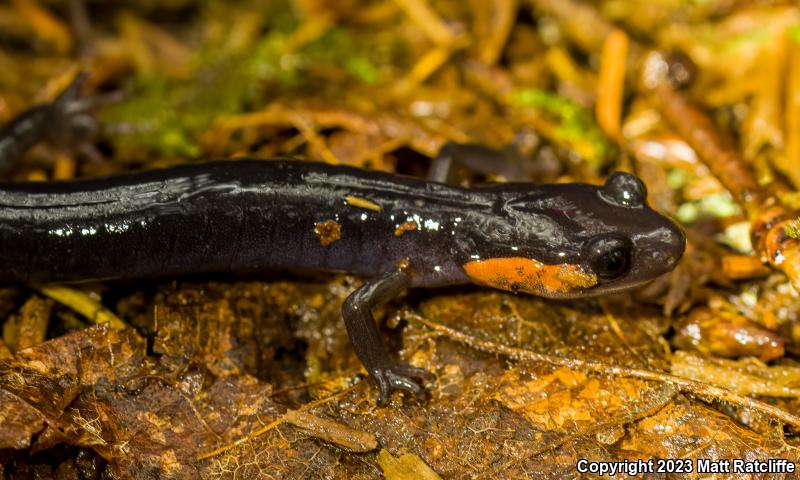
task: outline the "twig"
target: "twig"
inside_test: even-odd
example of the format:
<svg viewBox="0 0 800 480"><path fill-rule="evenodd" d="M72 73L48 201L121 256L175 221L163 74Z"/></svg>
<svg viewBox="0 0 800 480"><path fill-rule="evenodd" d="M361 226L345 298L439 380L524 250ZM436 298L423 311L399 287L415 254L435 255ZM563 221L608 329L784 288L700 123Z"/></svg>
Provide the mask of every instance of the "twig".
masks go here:
<svg viewBox="0 0 800 480"><path fill-rule="evenodd" d="M101 304L82 291L59 285L35 286L35 288L48 297L71 308L93 322L98 324L107 323L115 330L122 330L127 328L127 324Z"/></svg>
<svg viewBox="0 0 800 480"><path fill-rule="evenodd" d="M404 318L418 322L451 339L479 350L502 355L518 360L541 362L569 368L595 372L606 375L647 380L671 384L683 391L699 396L709 397L743 406L766 414L779 419L800 429L800 417L768 404L733 392L726 389L665 373L631 368L609 364L543 354L523 349L510 347L494 342L477 338L431 321L414 313L406 312Z"/></svg>
<svg viewBox="0 0 800 480"><path fill-rule="evenodd" d="M778 167L792 182L796 188L800 187L800 51L800 41L793 38L789 42L788 55L788 69L785 90L786 101L785 110L785 123L786 153L785 160L778 163Z"/></svg>
<svg viewBox="0 0 800 480"><path fill-rule="evenodd" d="M485 34L475 41L478 50L476 56L480 62L489 65L495 64L501 56L503 49L516 22L516 16L518 5L518 0L496 0L492 2L485 2L485 0L478 0L473 8L479 5L481 9L488 10L489 19L476 18L476 27L478 31L478 25L482 26Z"/></svg>
<svg viewBox="0 0 800 480"><path fill-rule="evenodd" d="M426 0L395 0L395 2L415 24L419 26L430 40L440 46L449 47L454 43L456 36L437 13L432 9Z"/></svg>
<svg viewBox="0 0 800 480"><path fill-rule="evenodd" d="M719 181L743 207L752 220L764 206L768 196L731 144L730 140L724 137L708 115L692 105L680 94L664 83L656 89L656 96L659 109L667 121L694 150Z"/></svg>
<svg viewBox="0 0 800 480"><path fill-rule="evenodd" d="M597 91L596 114L598 124L607 136L616 141L620 142L621 117L629 41L626 32L615 28L607 37L603 45Z"/></svg>
<svg viewBox="0 0 800 480"><path fill-rule="evenodd" d="M219 455L231 450L273 429L283 423L287 422L287 415L283 415L266 425L229 444L220 447L210 452L199 455L195 458L199 461L205 460ZM359 385L357 384L328 397L309 403L292 412L305 412L317 407L335 400L356 388Z"/></svg>

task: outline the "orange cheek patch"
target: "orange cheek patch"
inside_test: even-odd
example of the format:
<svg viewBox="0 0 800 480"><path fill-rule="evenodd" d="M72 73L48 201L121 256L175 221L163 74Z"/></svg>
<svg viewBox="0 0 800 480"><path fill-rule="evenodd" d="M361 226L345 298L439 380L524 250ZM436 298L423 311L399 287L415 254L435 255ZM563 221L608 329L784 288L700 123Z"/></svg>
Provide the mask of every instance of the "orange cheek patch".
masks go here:
<svg viewBox="0 0 800 480"><path fill-rule="evenodd" d="M541 296L556 296L570 292L578 288L588 288L597 284L597 278L595 274L588 272L580 265L572 264L565 264L549 265L530 259L518 257L510 258L493 258L468 262L463 267L468 276L476 283L503 290L520 291Z"/></svg>

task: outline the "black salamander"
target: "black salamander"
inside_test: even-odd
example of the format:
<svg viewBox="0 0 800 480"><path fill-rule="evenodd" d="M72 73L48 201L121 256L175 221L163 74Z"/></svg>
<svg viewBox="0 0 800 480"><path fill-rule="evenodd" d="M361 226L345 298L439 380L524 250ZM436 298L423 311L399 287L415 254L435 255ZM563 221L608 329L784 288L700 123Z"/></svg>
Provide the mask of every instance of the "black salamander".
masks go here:
<svg viewBox="0 0 800 480"><path fill-rule="evenodd" d="M620 291L639 286L672 269L684 251L685 237L673 222L647 206L645 186L633 174L613 173L604 185L507 183L468 188L390 174L302 161L235 160L205 163L110 177L50 183L0 183L0 278L5 282L37 283L146 278L208 272L349 272L367 280L344 301L342 313L353 348L379 388L379 405L385 404L393 390L403 390L419 396L423 391L418 382L426 372L391 359L370 310L409 289L472 283L553 298L577 298ZM44 131L40 123L61 115L38 106L37 122L29 112L0 133L0 165L9 163ZM459 148L469 154L469 147L449 146L448 153Z"/></svg>

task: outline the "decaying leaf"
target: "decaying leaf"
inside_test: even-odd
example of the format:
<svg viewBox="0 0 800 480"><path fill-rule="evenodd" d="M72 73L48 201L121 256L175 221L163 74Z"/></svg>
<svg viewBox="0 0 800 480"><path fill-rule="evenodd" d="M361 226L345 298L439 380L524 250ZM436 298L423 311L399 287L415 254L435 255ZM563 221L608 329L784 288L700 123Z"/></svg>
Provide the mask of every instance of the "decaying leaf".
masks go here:
<svg viewBox="0 0 800 480"><path fill-rule="evenodd" d="M133 0L126 2L14 0L0 5L0 121L3 125L33 105L52 100L81 70L86 74L87 137L81 146L38 144L15 163L3 180L47 181L98 176L212 159L292 157L424 177L441 147L449 142L476 143L505 151L508 165L467 179L472 183L511 178L538 183L571 181L601 184L614 169L634 172L646 182L650 205L682 222L689 244L677 269L634 293L565 302L466 288L411 291L375 311L392 354L431 373L423 403L397 392L386 407L376 407L377 392L351 348L341 317L341 303L363 278L262 272L77 285L16 285L0 289L0 477L85 479L310 478L576 478L578 459L600 462L664 459L798 459L800 420L800 299L790 280L800 286L800 251L792 227L796 218L800 126L799 7L787 1L636 2L567 0L336 0ZM376 213L388 207L353 195L346 202ZM386 240L416 233L420 226L399 223ZM542 212L568 224L569 211ZM573 249L580 252L586 239L576 233ZM328 232L327 241L350 232Z"/></svg>
<svg viewBox="0 0 800 480"><path fill-rule="evenodd" d="M409 453L405 453L397 457L383 449L378 455L378 464L380 465L387 480L409 480L413 479L432 480L438 480L442 478L438 475L418 457Z"/></svg>
<svg viewBox="0 0 800 480"><path fill-rule="evenodd" d="M794 366L768 366L762 363L748 359L735 361L715 358L710 359L691 353L683 351L678 351L673 354L671 367L672 373L688 378L696 379L709 384L723 386L745 395L758 395L774 397L798 397L800 393L800 367Z"/></svg>

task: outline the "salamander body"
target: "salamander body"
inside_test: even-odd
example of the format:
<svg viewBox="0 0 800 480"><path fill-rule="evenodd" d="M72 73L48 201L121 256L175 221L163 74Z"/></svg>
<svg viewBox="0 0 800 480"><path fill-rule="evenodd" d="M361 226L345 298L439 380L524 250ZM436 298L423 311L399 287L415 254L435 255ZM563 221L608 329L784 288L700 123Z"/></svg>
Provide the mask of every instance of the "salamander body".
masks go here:
<svg viewBox="0 0 800 480"><path fill-rule="evenodd" d="M238 160L203 163L111 177L48 183L0 183L0 282L36 283L167 277L206 272L348 272L366 277L366 283L347 298L341 310L354 350L380 388L379 404L385 403L393 389L422 394L417 379L426 373L390 358L370 311L406 289L471 283L554 298L584 297L634 288L672 269L683 253L686 238L676 224L647 206L645 186L634 175L613 173L603 185L506 183L469 188L372 171L293 160ZM84 114L76 105L77 80L57 101L22 114L0 132L0 165L7 165L44 135L46 123L64 124ZM487 148L449 145L439 157L450 165L455 153L477 155L478 165Z"/></svg>

